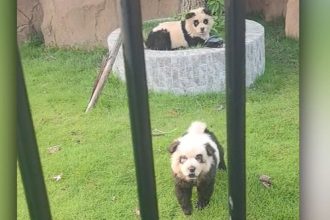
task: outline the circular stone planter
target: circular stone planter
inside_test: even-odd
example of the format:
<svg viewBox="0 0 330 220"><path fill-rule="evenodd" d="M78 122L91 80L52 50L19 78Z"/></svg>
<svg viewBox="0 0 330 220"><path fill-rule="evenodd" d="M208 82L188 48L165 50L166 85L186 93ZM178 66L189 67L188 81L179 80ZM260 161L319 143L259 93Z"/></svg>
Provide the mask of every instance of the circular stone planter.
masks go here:
<svg viewBox="0 0 330 220"><path fill-rule="evenodd" d="M225 48L193 48L191 49L186 49L170 51L161 51L145 49L145 58L148 89L157 92L165 92L177 94L198 94L203 93L225 91ZM265 56L264 29L262 25L252 20L246 20L246 86L251 85L258 76L263 74L265 66ZM122 48L120 49L113 67L114 74L122 80L125 80L125 72ZM120 31L120 29L117 29L108 36L108 46L110 50L114 44Z"/></svg>

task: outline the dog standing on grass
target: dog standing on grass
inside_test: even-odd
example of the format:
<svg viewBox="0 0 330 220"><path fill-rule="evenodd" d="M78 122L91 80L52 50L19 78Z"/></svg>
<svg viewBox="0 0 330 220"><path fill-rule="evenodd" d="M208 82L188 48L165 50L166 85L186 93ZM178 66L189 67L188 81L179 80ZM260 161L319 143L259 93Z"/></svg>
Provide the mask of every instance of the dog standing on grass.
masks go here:
<svg viewBox="0 0 330 220"><path fill-rule="evenodd" d="M222 147L212 132L208 130L206 124L195 120L190 126L185 134L176 140L170 145L169 150L171 154L171 167L175 182L175 191L177 199L185 215L190 215L192 212L192 203L191 199L192 193L192 189L195 185L197 188L198 200L195 208L202 209L207 206L213 193L216 173L217 169L221 169L226 170L226 167L224 159L224 152Z"/></svg>

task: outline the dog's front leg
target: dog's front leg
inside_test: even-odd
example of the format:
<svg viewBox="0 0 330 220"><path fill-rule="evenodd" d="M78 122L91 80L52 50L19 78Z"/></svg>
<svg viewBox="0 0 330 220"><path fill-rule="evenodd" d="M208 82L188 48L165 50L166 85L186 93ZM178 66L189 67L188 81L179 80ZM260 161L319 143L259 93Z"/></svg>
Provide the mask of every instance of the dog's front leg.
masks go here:
<svg viewBox="0 0 330 220"><path fill-rule="evenodd" d="M201 181L197 186L198 200L195 208L202 209L207 206L213 193L214 189L214 184L215 182L213 177L212 179Z"/></svg>
<svg viewBox="0 0 330 220"><path fill-rule="evenodd" d="M181 207L185 215L191 215L192 211L192 205L191 201L192 191L192 186L180 184L181 183L177 183L175 186L176 196Z"/></svg>

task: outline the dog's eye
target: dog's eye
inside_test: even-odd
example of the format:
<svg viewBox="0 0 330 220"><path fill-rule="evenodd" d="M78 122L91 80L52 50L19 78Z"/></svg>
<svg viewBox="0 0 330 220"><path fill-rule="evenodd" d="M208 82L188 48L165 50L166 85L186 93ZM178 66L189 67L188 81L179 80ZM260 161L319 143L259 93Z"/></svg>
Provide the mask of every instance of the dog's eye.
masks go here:
<svg viewBox="0 0 330 220"><path fill-rule="evenodd" d="M203 155L201 154L197 154L199 155L196 155L195 159L199 162L202 162L203 160Z"/></svg>
<svg viewBox="0 0 330 220"><path fill-rule="evenodd" d="M195 27L197 27L199 23L199 21L198 20L194 20L193 23Z"/></svg>
<svg viewBox="0 0 330 220"><path fill-rule="evenodd" d="M180 156L179 161L182 165L187 159L187 157L185 156Z"/></svg>
<svg viewBox="0 0 330 220"><path fill-rule="evenodd" d="M208 24L208 19L204 19L203 22L204 24Z"/></svg>

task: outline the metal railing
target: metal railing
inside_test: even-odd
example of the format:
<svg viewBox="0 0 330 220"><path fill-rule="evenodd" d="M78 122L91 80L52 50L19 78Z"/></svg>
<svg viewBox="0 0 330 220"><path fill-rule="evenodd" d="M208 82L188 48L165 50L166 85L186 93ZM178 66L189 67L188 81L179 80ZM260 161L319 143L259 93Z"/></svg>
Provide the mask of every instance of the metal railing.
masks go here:
<svg viewBox="0 0 330 220"><path fill-rule="evenodd" d="M158 212L156 191L154 171L152 150L151 131L149 114L148 95L145 65L141 15L140 1L122 0L120 2L122 22L121 23L121 30L123 38L123 51L126 74L126 79L130 116L131 128L133 143L136 173L141 219L158 219Z"/></svg>
<svg viewBox="0 0 330 220"><path fill-rule="evenodd" d="M17 62L17 126L18 160L27 202L31 220L32 219L41 220L46 220L51 219L51 214L45 185L39 155L38 148L33 125L27 94L23 73L20 57L18 57Z"/></svg>
<svg viewBox="0 0 330 220"><path fill-rule="evenodd" d="M246 218L246 196L245 151L245 70L245 0L225 0L225 13L226 55L226 98L227 120L227 147L228 169L228 185L229 191L228 195L229 211L231 219L242 220Z"/></svg>

